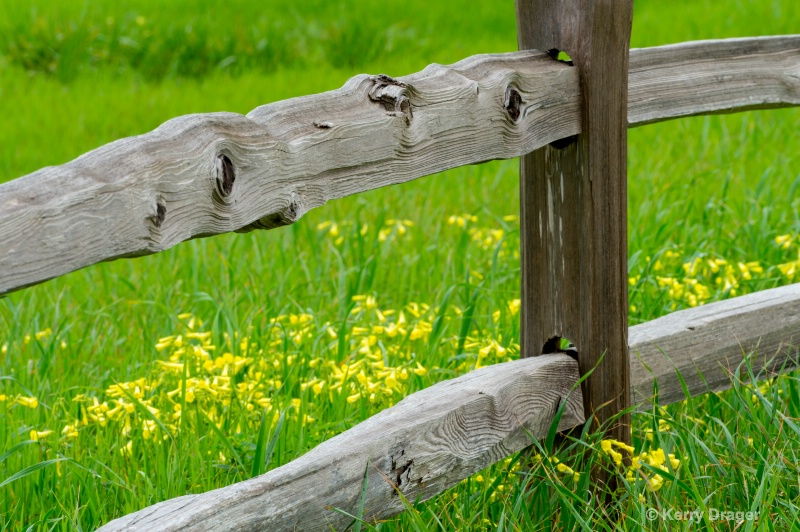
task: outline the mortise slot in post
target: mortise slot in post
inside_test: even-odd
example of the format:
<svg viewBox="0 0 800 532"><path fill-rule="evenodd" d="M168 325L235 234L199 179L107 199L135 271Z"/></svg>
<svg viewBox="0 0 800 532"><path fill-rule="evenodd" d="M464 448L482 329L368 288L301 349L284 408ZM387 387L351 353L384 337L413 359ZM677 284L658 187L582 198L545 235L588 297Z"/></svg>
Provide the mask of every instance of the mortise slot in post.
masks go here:
<svg viewBox="0 0 800 532"><path fill-rule="evenodd" d="M571 59L570 55L563 51L556 48L551 48L546 52L548 56L555 60L562 62L570 66L574 66L574 62Z"/></svg>
<svg viewBox="0 0 800 532"><path fill-rule="evenodd" d="M571 136L556 140L550 143L549 145L557 150L561 150L573 144L577 141L578 135L571 135Z"/></svg>
<svg viewBox="0 0 800 532"><path fill-rule="evenodd" d="M554 336L546 341L542 349L542 354L564 353L576 360L578 360L578 352L573 342L568 339L558 336Z"/></svg>

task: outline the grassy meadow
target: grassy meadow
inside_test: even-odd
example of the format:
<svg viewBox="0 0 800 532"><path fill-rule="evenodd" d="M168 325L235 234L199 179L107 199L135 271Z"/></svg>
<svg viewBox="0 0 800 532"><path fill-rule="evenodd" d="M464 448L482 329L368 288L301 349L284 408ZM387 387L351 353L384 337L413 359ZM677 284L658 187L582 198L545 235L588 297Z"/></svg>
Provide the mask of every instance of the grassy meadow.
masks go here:
<svg viewBox="0 0 800 532"><path fill-rule="evenodd" d="M91 530L115 518L168 498L229 485L275 468L415 391L477 367L515 358L519 351L519 186L517 161L495 161L340 200L310 212L296 224L276 230L191 241L155 256L100 264L0 299L0 531ZM152 1L6 0L0 8L0 183L71 159L108 141L149 131L175 115L223 110L244 113L263 103L336 88L358 72L404 75L434 62L449 63L477 53L515 50L514 2L332 1ZM800 382L797 372L746 386L749 368L744 364L731 390L633 414L634 448L626 448L587 429L559 448L540 441L529 469L515 455L387 522L362 524L369 530L797 530L800 517ZM685 119L629 131L629 295L632 326L678 309L800 281L800 108ZM793 0L635 0L634 48L705 38L800 33L800 13ZM625 452L634 458L611 502L592 500L588 471L596 462L612 468ZM652 511L704 511L701 522L648 519ZM714 511L758 512L757 519L713 519Z"/></svg>

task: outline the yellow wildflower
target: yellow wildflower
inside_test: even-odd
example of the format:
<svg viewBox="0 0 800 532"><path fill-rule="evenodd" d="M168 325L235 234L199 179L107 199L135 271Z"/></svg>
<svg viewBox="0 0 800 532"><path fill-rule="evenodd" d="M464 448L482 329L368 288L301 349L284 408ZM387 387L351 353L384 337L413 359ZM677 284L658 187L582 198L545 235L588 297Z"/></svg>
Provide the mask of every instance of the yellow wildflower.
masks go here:
<svg viewBox="0 0 800 532"><path fill-rule="evenodd" d="M49 430L45 430L41 431L31 430L30 433L30 439L34 441L39 441L51 435L55 431Z"/></svg>
<svg viewBox="0 0 800 532"><path fill-rule="evenodd" d="M126 456L131 456L133 451L133 441L131 440L124 446L119 448L119 451L121 455Z"/></svg>
<svg viewBox="0 0 800 532"><path fill-rule="evenodd" d="M793 239L792 235L788 234L780 235L775 238L775 242L783 249L789 249L792 243Z"/></svg>
<svg viewBox="0 0 800 532"><path fill-rule="evenodd" d="M453 215L449 216L448 221L448 225L455 225L462 229L465 228L468 223L473 222L473 223L478 221L477 216L468 214L464 214L460 215Z"/></svg>
<svg viewBox="0 0 800 532"><path fill-rule="evenodd" d="M361 397L361 393L357 393L347 397L346 401L350 404L357 402Z"/></svg>
<svg viewBox="0 0 800 532"><path fill-rule="evenodd" d="M39 403L37 397L30 397L20 396L16 398L16 402L21 405L29 408L34 409L38 407Z"/></svg>
<svg viewBox="0 0 800 532"><path fill-rule="evenodd" d="M62 431L62 435L68 439L72 439L77 438L79 434L75 425L71 424L67 424Z"/></svg>
<svg viewBox="0 0 800 532"><path fill-rule="evenodd" d="M647 483L648 488L652 491L656 491L660 489L663 485L664 480L661 475L656 474L651 476L648 478Z"/></svg>

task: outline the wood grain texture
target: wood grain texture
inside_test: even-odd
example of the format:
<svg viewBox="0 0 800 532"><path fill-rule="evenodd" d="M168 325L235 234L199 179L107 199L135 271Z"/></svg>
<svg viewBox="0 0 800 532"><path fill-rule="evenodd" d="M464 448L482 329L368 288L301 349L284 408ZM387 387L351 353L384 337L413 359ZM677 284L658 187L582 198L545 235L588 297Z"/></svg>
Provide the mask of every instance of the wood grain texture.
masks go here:
<svg viewBox="0 0 800 532"><path fill-rule="evenodd" d="M746 38L689 42L651 48L631 50L628 105L628 120L632 127L670 119L695 115L737 112L752 109L765 109L800 105L800 35Z"/></svg>
<svg viewBox="0 0 800 532"><path fill-rule="evenodd" d="M397 80L384 76L356 75L339 90L265 105L244 116L232 113L190 115L170 120L151 133L110 143L62 166L47 168L0 186L0 295L104 260L155 253L195 237L285 225L296 221L308 210L336 198L410 180L453 167L499 158L512 158L530 147L572 134L577 124L578 88L573 70L539 53L474 56L449 67L433 65L418 73Z"/></svg>
<svg viewBox="0 0 800 532"><path fill-rule="evenodd" d="M732 376L746 356L756 376L766 378L800 367L800 284L763 291L677 312L630 328L632 402L646 407L653 394L653 379L658 380L658 403L663 405L683 400L685 395L675 370L680 371L692 396L730 388Z"/></svg>
<svg viewBox="0 0 800 532"><path fill-rule="evenodd" d="M582 383L585 415L596 420L595 429L614 419L607 436L630 444L630 415L625 412L630 402L630 375L628 349L627 232L627 117L628 67L633 0L517 0L518 39L520 49L566 51L578 72L581 91L581 133L568 145L551 144L522 157L520 171L522 304L521 311L521 344L523 357L555 352L562 337L571 341L577 350L581 375L589 375ZM605 482L608 476L598 470L597 482Z"/></svg>
<svg viewBox="0 0 800 532"><path fill-rule="evenodd" d="M442 382L406 397L401 402L322 444L290 463L253 479L199 495L191 495L168 500L111 522L99 530L106 531L147 530L151 532L186 530L269 531L345 529L352 520L330 509L336 507L355 516L358 512L365 469L368 473L364 519L369 522L395 515L404 509L392 483L411 501L428 499L470 475L531 444L531 437L544 438L559 406L566 401L559 428L563 430L583 422L577 363L567 355L551 355L485 367L458 378Z"/></svg>
<svg viewBox="0 0 800 532"><path fill-rule="evenodd" d="M535 51L508 54L475 56L449 67L433 65L419 73L394 80L380 76L356 76L340 90L264 105L246 116L230 113L185 116L169 121L151 133L116 141L60 166L46 168L0 186L0 295L106 260L156 253L189 238L284 225L296 221L309 209L336 198L410 180L461 165L515 157L580 132L580 94L576 70ZM800 35L690 43L631 51L629 122L633 125L700 113L726 112L737 109L800 105ZM565 182L565 195L574 193L571 183Z"/></svg>

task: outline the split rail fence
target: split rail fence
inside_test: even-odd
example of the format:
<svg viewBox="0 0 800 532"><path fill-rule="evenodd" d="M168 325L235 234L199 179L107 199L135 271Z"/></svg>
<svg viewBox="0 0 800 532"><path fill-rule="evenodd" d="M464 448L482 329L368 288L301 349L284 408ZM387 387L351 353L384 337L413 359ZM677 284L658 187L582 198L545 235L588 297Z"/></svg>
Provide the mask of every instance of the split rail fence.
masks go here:
<svg viewBox="0 0 800 532"><path fill-rule="evenodd" d="M725 389L738 365L747 357L759 378L798 368L800 337L800 285L782 287L682 311L628 329L627 322L626 162L627 128L688 116L800 105L800 35L701 41L629 50L632 0L517 0L520 52L473 56L451 66L434 65L402 78L358 75L337 90L261 106L248 114L218 113L177 117L148 134L112 142L64 165L46 168L0 186L0 296L102 261L157 253L188 239L283 226L330 200L482 161L521 157L522 359L483 368L416 393L286 465L255 478L211 492L164 501L106 524L102 530L310 530L346 527L352 519L332 508L355 514L361 502L365 465L369 463L364 518L383 519L403 510L397 489L409 500L426 500L487 466L545 436L560 407L559 430L617 419L607 430L616 439L630 441L629 417L617 415L650 400L657 379L660 405L685 399L679 371L691 395ZM557 351L561 337L574 341L577 357ZM567 51L572 61L558 61L558 51ZM595 368L579 387L578 378Z"/></svg>

